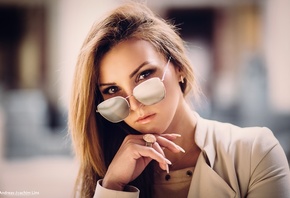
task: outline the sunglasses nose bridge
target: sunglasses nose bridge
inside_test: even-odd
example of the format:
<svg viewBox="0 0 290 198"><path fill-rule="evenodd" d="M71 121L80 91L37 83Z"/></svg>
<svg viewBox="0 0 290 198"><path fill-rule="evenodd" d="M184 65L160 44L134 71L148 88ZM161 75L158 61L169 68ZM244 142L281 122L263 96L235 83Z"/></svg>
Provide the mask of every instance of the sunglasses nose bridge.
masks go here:
<svg viewBox="0 0 290 198"><path fill-rule="evenodd" d="M131 110L137 110L139 107L141 103L135 98L133 94L126 97L127 101L128 100L130 107Z"/></svg>

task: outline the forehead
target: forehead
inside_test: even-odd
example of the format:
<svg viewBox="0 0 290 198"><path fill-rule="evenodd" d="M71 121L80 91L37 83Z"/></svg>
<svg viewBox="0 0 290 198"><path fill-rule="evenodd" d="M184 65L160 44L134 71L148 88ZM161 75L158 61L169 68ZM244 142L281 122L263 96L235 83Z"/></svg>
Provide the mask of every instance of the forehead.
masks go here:
<svg viewBox="0 0 290 198"><path fill-rule="evenodd" d="M126 76L140 65L146 61L158 65L163 62L164 58L162 54L157 52L157 51L152 44L146 41L142 40L131 39L120 43L113 47L110 51L105 54L100 63L100 80L101 82L114 80L117 76L118 78Z"/></svg>

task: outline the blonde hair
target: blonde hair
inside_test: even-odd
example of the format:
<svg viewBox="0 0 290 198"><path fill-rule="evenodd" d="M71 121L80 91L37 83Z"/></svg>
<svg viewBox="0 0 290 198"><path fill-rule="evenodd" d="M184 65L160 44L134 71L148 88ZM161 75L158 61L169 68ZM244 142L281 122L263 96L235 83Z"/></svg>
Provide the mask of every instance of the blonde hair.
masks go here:
<svg viewBox="0 0 290 198"><path fill-rule="evenodd" d="M97 86L99 72L99 63L102 58L109 50L122 41L133 38L140 39L150 42L155 48L159 52L163 54L165 59L170 56L173 64L184 76L184 83L180 83L181 89L185 96L193 87L194 92L198 92L198 88L192 68L185 52L184 43L178 34L174 26L153 14L145 5L137 3L131 3L122 6L114 10L100 22L94 24L83 44L77 61L73 84L69 112L69 126L76 154L79 158L80 162L80 168L76 186L80 186L80 191L81 197L92 197L94 193L97 180L104 177L109 164L128 130L132 133L133 129L131 129L123 123L119 124L113 124L108 122L95 112L96 105L103 100ZM114 147L110 146L112 141L118 142ZM141 192L141 197L146 195ZM111 132L117 130L118 132L113 133ZM115 135L108 138L111 134Z"/></svg>

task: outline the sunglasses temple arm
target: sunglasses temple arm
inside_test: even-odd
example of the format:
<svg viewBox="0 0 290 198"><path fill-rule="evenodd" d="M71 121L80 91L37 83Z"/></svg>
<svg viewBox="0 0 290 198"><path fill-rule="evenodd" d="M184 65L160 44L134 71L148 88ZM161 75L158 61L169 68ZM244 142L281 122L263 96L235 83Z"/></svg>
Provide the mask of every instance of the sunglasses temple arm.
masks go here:
<svg viewBox="0 0 290 198"><path fill-rule="evenodd" d="M165 67L165 70L162 77L161 81L164 81L166 73L168 69L169 64L171 59L171 57L169 57L168 61Z"/></svg>

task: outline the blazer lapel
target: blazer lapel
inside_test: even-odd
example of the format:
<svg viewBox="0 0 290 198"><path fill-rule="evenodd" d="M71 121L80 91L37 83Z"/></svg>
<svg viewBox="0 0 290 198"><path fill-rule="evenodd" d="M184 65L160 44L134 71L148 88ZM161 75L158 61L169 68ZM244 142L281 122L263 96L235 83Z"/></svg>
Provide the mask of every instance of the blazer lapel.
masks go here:
<svg viewBox="0 0 290 198"><path fill-rule="evenodd" d="M226 198L236 197L236 193L235 192L217 173L207 164L206 159L207 157L205 152L201 152L196 165L193 176L188 195L188 198L198 197L228 197Z"/></svg>

